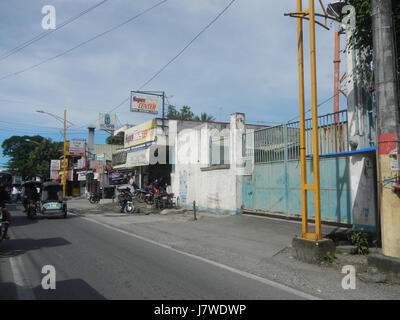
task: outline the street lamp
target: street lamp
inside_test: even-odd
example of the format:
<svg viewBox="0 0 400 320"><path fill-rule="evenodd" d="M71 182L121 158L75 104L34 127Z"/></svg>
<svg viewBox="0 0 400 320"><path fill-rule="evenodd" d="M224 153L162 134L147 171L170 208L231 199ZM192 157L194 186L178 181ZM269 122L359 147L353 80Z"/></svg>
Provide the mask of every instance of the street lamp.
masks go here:
<svg viewBox="0 0 400 320"><path fill-rule="evenodd" d="M58 120L59 121L63 122L64 128L64 133L63 152L62 168L63 170L62 178L63 194L63 198L67 197L66 196L66 171L67 167L66 148L66 122L67 124L66 115L66 109L64 109L64 118L62 118L58 116L51 113L46 112L42 110L38 110L35 112L46 114ZM72 123L68 121L71 125L73 125Z"/></svg>
<svg viewBox="0 0 400 320"><path fill-rule="evenodd" d="M30 139L25 139L26 142L30 142L34 143L38 145L40 145L40 143Z"/></svg>

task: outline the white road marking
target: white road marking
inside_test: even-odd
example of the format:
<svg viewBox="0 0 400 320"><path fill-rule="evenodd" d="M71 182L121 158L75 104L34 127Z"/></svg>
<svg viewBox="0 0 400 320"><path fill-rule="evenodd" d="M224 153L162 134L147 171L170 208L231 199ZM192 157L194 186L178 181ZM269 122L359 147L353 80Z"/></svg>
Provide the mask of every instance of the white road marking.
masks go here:
<svg viewBox="0 0 400 320"><path fill-rule="evenodd" d="M252 274L244 271L239 270L234 268L211 260L172 248L171 246L163 244L147 238L129 232L93 219L87 217L83 217L77 214L69 213L91 222L96 223L110 229L153 244L158 246L201 261L218 267L240 275L247 278L258 281L262 283L270 286L276 288L305 299L312 300L322 300L317 297L300 291L282 284Z"/></svg>
<svg viewBox="0 0 400 320"><path fill-rule="evenodd" d="M33 291L28 280L24 275L26 274L24 270L23 264L22 260L20 256L16 256L14 257L10 257L9 259L11 267L13 277L15 285L16 285L17 293L19 300L34 300L35 298Z"/></svg>

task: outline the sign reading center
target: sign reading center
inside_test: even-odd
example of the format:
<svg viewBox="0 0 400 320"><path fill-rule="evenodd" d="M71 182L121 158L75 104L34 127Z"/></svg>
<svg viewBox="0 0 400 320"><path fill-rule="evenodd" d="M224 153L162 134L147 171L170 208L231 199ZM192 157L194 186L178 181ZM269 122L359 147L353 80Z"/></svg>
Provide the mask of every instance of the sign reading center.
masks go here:
<svg viewBox="0 0 400 320"><path fill-rule="evenodd" d="M145 95L140 95L133 92L131 92L131 102L130 111L133 112L142 112L147 113L158 114L158 97L152 97Z"/></svg>

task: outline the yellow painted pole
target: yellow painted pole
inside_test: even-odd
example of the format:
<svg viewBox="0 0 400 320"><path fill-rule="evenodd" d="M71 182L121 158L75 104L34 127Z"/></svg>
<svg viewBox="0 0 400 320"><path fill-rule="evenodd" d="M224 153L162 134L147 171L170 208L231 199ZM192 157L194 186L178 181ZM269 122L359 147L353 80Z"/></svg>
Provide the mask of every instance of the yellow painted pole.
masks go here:
<svg viewBox="0 0 400 320"><path fill-rule="evenodd" d="M316 239L322 239L321 227L320 210L320 184L319 161L319 152L318 129L318 116L316 74L316 56L315 33L315 13L314 0L309 0L309 10L310 32L310 56L311 78L311 91L312 113L312 124L313 146L313 158L314 180L314 191L315 213L315 231Z"/></svg>
<svg viewBox="0 0 400 320"><path fill-rule="evenodd" d="M304 67L303 44L303 19L299 17L297 20L297 26L298 56L299 87L299 98L300 130L300 152L301 174L301 196L302 218L302 237L305 237L308 231L307 218L307 191L305 188L307 182L306 171L306 161L305 138L305 114L304 91ZM297 0L297 12L302 12L302 0Z"/></svg>
<svg viewBox="0 0 400 320"><path fill-rule="evenodd" d="M63 160L63 176L62 180L63 192L63 198L67 197L66 196L66 171L67 167L66 148L66 109L64 109L64 135Z"/></svg>

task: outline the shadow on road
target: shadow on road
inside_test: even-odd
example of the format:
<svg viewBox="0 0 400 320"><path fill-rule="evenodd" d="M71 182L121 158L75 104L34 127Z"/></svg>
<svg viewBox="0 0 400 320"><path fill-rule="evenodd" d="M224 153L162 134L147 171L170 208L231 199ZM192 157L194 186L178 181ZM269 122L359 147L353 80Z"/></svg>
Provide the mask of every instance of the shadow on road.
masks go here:
<svg viewBox="0 0 400 320"><path fill-rule="evenodd" d="M13 214L11 211L11 226L9 227L17 227L29 225L38 223L39 221L47 219L50 220L55 220L59 219L61 220L65 220L64 216L59 215L49 216L45 216L40 214L31 219L27 217L25 213ZM66 219L70 219L77 218L77 216L69 214Z"/></svg>
<svg viewBox="0 0 400 320"><path fill-rule="evenodd" d="M48 238L36 240L28 238L22 239L13 239L2 242L0 246L0 258L13 257L24 253L28 251L35 250L42 248L49 247L54 247L68 245L72 244L63 238L56 237L58 238Z"/></svg>
<svg viewBox="0 0 400 320"><path fill-rule="evenodd" d="M40 286L35 287L33 290L36 299L43 300L107 300L104 296L99 293L85 281L81 279L73 279L69 280L56 281L56 289L52 290L45 290Z"/></svg>
<svg viewBox="0 0 400 320"><path fill-rule="evenodd" d="M104 296L99 293L85 281L81 279L72 279L68 280L56 281L56 288L46 290L40 285L32 289L35 299L40 300L107 300ZM0 300L15 300L19 299L18 295L18 291L25 290L27 289L14 283L8 282L6 283L0 283Z"/></svg>

